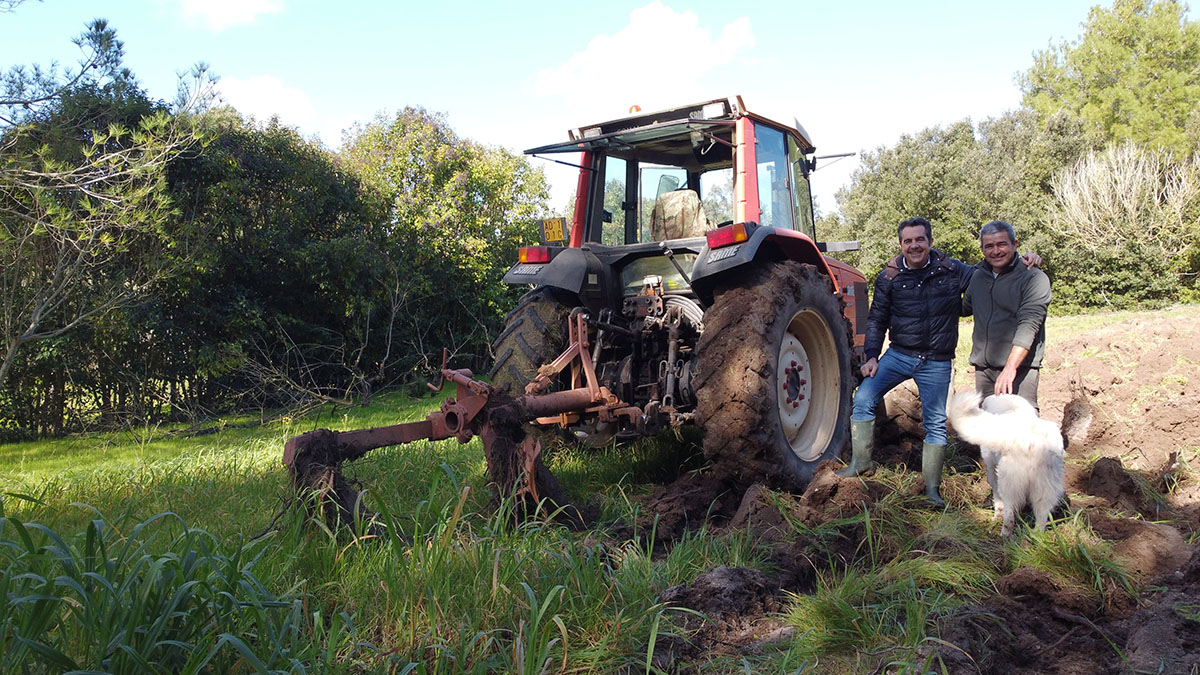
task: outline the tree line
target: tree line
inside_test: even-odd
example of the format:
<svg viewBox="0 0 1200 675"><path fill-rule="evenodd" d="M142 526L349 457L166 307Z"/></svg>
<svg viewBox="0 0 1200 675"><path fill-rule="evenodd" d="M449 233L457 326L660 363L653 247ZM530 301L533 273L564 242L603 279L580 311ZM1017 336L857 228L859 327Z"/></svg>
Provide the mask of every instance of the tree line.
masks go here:
<svg viewBox="0 0 1200 675"><path fill-rule="evenodd" d="M817 230L830 240L855 239L862 241L861 251L839 255L873 276L895 252L895 226L904 218L920 214L934 222L934 243L954 256L972 262L980 259L976 235L980 226L995 218L1015 225L1022 248L1039 251L1055 288L1051 312L1150 307L1197 299L1197 274L1200 270L1200 23L1187 20L1185 5L1170 0L1116 0L1112 6L1091 8L1080 37L1035 53L1031 67L1019 76L1023 97L1020 108L973 125L968 119L902 136L897 144L865 153L851 183L837 194L841 214L824 217Z"/></svg>
<svg viewBox="0 0 1200 675"><path fill-rule="evenodd" d="M77 41L82 56L77 69L10 68L0 80L0 441L81 431L202 420L228 411L361 403L387 387L422 385L450 347L456 364L483 371L490 362L489 344L520 291L500 283L519 245L537 241L537 219L549 215L546 179L524 157L457 136L441 115L414 106L355 126L335 153L276 121L257 123L212 100L207 74L199 67L172 103L150 99L122 63L123 47L110 25L96 20ZM1200 26L1171 0L1120 0L1091 10L1080 39L1039 52L1021 79L1023 105L997 118L925 129L863 155L861 168L838 197L840 211L817 224L823 240L858 239L864 247L844 256L872 276L894 252L896 223L919 214L935 222L935 245L966 261L979 259L975 231L997 217L1015 224L1025 247L1041 252L1056 289L1053 311L1150 306L1195 298L1200 252Z"/></svg>
<svg viewBox="0 0 1200 675"><path fill-rule="evenodd" d="M5 74L0 92L0 324L4 339L0 365L0 440L52 436L83 429L140 427L167 421L197 421L234 410L368 401L380 389L424 381L440 362L442 347L453 350L455 365L486 368L495 328L518 293L499 282L520 245L535 240L548 195L545 177L522 157L456 136L441 115L413 107L350 129L343 149L334 154L277 122L253 123L206 97L210 83L200 70L174 105L150 99L121 63L122 45L106 22L96 21L77 42L84 54L78 70L14 69Z"/></svg>

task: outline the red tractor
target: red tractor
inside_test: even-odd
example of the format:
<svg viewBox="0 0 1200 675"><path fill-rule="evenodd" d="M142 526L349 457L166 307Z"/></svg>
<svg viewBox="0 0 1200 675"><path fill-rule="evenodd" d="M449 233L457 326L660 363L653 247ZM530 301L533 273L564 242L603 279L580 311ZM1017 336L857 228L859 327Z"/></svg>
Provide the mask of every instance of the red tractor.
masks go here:
<svg viewBox="0 0 1200 675"><path fill-rule="evenodd" d="M496 342L491 386L472 380L469 371L442 370L459 384L458 396L424 422L397 426L392 436L377 430L342 433L342 441L322 441L331 450L340 443L345 452L307 452L333 461L382 445L422 438L483 436L492 478L502 488L513 485L535 499L558 491L540 459L542 442L551 428L590 446L652 434L663 428L694 424L705 430L704 450L714 465L739 482L764 482L786 489L801 489L821 460L836 457L847 441L855 365L861 357L867 304L865 276L824 253L858 244L823 244L816 238L809 178L815 167L814 146L799 124L784 124L748 111L738 96L632 116L570 131L569 141L525 151L535 156L559 155L579 169L573 218L543 220L543 245L525 247L503 281L532 287L509 316ZM288 443L289 467L305 452L304 435Z"/></svg>

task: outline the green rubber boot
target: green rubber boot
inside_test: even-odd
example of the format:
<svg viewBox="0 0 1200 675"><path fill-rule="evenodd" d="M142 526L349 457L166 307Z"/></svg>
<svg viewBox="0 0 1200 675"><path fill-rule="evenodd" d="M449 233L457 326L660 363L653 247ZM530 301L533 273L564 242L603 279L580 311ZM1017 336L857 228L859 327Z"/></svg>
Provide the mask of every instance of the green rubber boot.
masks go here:
<svg viewBox="0 0 1200 675"><path fill-rule="evenodd" d="M936 445L924 442L922 457L922 472L926 486L925 496L936 506L944 508L945 502L941 497L939 491L945 454L945 444Z"/></svg>
<svg viewBox="0 0 1200 675"><path fill-rule="evenodd" d="M863 421L851 420L850 424L851 435L852 457L849 466L835 473L840 477L851 477L859 475L871 466L871 456L873 448L874 420L867 420Z"/></svg>

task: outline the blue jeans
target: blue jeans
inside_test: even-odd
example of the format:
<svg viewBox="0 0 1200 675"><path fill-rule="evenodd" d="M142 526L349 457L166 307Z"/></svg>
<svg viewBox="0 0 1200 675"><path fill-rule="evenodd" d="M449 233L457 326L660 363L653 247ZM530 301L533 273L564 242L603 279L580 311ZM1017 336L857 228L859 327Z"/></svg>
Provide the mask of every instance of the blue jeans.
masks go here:
<svg viewBox="0 0 1200 675"><path fill-rule="evenodd" d="M926 443L938 445L946 444L946 405L952 370L952 361L932 361L903 354L890 348L879 358L877 372L873 377L865 378L855 392L851 417L855 421L870 421L875 419L875 409L886 394L907 379L913 379L917 385L921 404Z"/></svg>

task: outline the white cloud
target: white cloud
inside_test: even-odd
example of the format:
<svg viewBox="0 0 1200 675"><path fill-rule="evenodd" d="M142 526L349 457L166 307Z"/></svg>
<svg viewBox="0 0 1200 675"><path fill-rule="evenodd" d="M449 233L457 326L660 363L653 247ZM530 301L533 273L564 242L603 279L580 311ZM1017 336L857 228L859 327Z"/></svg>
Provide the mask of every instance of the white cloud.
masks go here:
<svg viewBox="0 0 1200 675"><path fill-rule="evenodd" d="M253 23L259 15L279 13L283 10L283 0L180 0L180 5L187 19L201 21L214 31L219 31L232 26Z"/></svg>
<svg viewBox="0 0 1200 675"><path fill-rule="evenodd" d="M715 38L711 29L701 26L698 16L692 11L679 12L655 0L649 4L632 11L628 24L615 34L595 36L583 51L575 53L560 65L540 71L531 80L529 88L539 98L560 99L569 109L587 111L588 119L600 119L607 115L614 117L626 114L630 105L636 104L647 111L674 106L697 98L726 96L728 91L708 91L705 82L713 70L733 63L736 57L756 45L748 17L739 18L721 27ZM601 100L609 103L610 110L601 110L596 107ZM597 97L597 90L608 86L605 96Z"/></svg>
<svg viewBox="0 0 1200 675"><path fill-rule="evenodd" d="M367 121L354 114L342 114L342 115L320 120L318 123L317 134L326 147L331 150L337 150L341 147L344 133L350 129L357 123Z"/></svg>
<svg viewBox="0 0 1200 675"><path fill-rule="evenodd" d="M277 115L285 125L299 128L305 134L312 133L318 122L317 115L311 101L306 93L298 88L287 86L276 76L260 76L247 79L221 78L217 84L217 89L224 101L246 116L251 116L262 123Z"/></svg>

